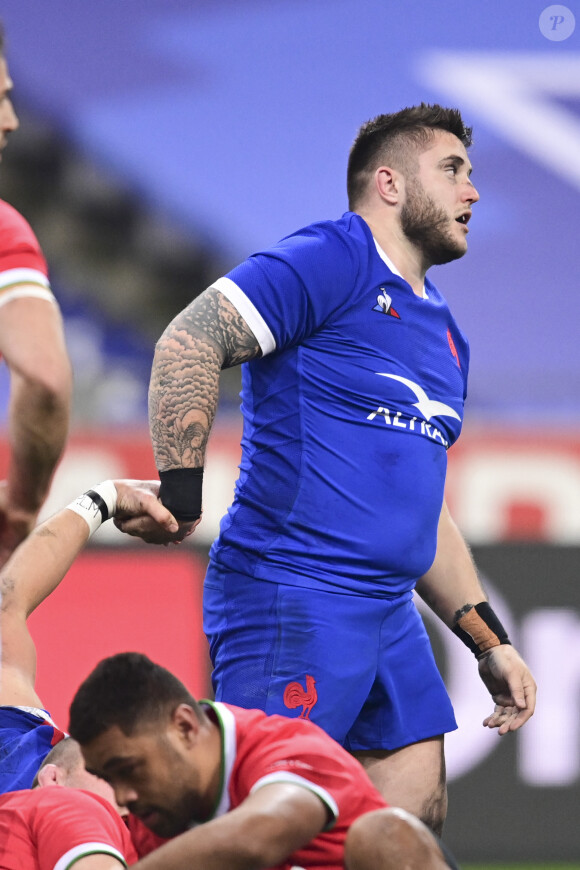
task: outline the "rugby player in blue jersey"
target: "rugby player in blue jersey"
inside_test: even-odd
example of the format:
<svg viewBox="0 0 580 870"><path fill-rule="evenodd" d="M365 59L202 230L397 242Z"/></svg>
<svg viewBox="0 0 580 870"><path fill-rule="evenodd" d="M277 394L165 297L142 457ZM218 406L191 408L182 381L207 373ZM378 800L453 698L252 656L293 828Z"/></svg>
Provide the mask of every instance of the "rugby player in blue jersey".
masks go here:
<svg viewBox="0 0 580 870"><path fill-rule="evenodd" d="M443 735L456 727L453 711L412 597L415 588L434 611L476 654L480 674L496 705L483 723L504 733L519 728L534 712L535 682L487 601L466 545L444 502L447 449L460 436L469 362L469 346L427 270L465 255L471 211L479 196L471 180L470 133L457 110L424 104L370 120L360 129L350 153L347 182L350 210L339 219L310 225L249 258L198 296L167 328L156 347L150 390L150 427L161 484L160 499L181 522L180 538L194 530L200 516L204 453L217 406L220 370L242 363L242 460L234 499L211 551L204 593L204 626L210 642L216 698L233 704L312 719L359 758L388 801L412 811L440 833L447 808ZM145 517L121 525L125 531L162 544L171 538Z"/></svg>

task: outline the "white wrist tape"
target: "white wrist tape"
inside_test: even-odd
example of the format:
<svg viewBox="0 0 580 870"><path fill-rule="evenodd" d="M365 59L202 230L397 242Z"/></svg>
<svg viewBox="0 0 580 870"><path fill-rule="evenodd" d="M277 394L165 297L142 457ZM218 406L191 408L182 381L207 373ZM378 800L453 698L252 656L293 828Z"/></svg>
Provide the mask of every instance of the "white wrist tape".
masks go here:
<svg viewBox="0 0 580 870"><path fill-rule="evenodd" d="M116 514L117 491L112 479L92 487L66 507L85 519L89 528L89 537L101 526L101 524Z"/></svg>

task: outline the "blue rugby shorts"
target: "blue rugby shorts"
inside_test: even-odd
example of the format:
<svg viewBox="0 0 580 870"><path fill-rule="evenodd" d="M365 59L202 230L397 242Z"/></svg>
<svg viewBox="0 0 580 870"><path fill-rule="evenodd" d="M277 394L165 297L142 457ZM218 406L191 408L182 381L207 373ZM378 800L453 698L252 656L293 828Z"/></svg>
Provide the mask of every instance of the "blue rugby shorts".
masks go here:
<svg viewBox="0 0 580 870"><path fill-rule="evenodd" d="M223 570L210 562L204 588L204 626L214 667L212 678L216 700L278 714L311 719L348 750L394 749L454 730L457 726L450 700L435 663L429 639L410 592L395 598L374 598L316 590L261 580Z"/></svg>

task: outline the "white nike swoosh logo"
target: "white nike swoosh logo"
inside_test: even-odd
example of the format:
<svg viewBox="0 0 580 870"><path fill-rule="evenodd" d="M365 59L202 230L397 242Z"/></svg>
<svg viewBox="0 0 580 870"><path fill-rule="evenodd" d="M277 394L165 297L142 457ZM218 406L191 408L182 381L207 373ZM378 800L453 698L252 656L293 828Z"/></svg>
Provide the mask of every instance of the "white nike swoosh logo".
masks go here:
<svg viewBox="0 0 580 870"><path fill-rule="evenodd" d="M435 416L448 416L461 421L459 414L450 406L436 400L431 400L420 386L408 379L397 375L385 373L377 373L378 375L390 378L401 382L408 386L415 395L418 401L412 405L420 411L424 418L428 421Z"/></svg>

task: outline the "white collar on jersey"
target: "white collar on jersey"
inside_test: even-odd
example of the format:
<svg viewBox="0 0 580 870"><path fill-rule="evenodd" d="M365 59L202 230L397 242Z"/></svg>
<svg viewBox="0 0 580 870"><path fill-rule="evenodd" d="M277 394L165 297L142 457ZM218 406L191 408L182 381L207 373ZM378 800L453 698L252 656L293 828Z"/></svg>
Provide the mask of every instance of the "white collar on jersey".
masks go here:
<svg viewBox="0 0 580 870"><path fill-rule="evenodd" d="M47 711L43 709L30 706L16 705L11 708L28 713L36 717L45 721L56 728L59 728L52 719L50 715ZM1 705L4 706L13 706L11 705Z"/></svg>
<svg viewBox="0 0 580 870"><path fill-rule="evenodd" d="M403 277L399 271L382 248L374 237L373 238L378 254L388 267L392 273L402 278ZM425 286L423 286L423 298L428 298L426 293Z"/></svg>
<svg viewBox="0 0 580 870"><path fill-rule="evenodd" d="M236 722L232 711L221 703L204 699L199 702L203 708L207 708L214 712L221 733L222 747L220 792L217 803L211 818L204 821L210 821L223 815L230 810L230 800L229 789L232 772L237 752ZM189 827L196 827L201 822L193 822Z"/></svg>

